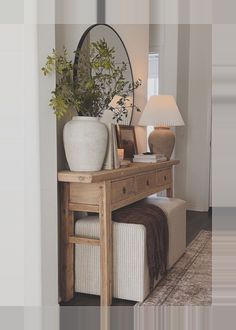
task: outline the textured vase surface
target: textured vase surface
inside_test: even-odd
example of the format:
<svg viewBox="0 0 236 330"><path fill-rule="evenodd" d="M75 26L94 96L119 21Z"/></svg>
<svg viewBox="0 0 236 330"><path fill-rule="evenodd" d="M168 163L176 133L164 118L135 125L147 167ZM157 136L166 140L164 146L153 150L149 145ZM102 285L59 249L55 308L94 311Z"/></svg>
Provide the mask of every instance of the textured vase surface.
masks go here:
<svg viewBox="0 0 236 330"><path fill-rule="evenodd" d="M108 133L106 125L99 121L98 118L88 117L82 117L76 116L64 126L63 135L64 144L65 152L68 164L71 171L98 171L102 169L107 147Z"/></svg>

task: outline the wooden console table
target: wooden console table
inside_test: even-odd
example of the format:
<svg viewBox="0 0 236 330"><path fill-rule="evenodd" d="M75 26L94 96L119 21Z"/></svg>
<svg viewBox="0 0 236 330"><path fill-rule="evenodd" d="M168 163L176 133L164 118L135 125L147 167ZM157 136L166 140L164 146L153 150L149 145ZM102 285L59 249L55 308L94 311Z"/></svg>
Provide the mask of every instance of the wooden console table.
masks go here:
<svg viewBox="0 0 236 330"><path fill-rule="evenodd" d="M58 178L61 188L61 218L60 231L61 239L60 243L61 263L61 269L60 273L61 277L60 285L62 301L68 301L72 299L74 294L74 244L87 244L100 246L101 296L100 303L103 306L109 306L112 302L112 226L111 215L112 211L142 199L152 194L159 192L166 189L168 198L172 196L172 167L180 162L176 160L169 161L152 164L150 163L136 163L126 168L122 168L114 170L105 170L97 172L78 172L62 171L58 173ZM100 223L100 239L93 239L82 237L78 237L74 235L74 211L82 211L95 212L99 213Z"/></svg>

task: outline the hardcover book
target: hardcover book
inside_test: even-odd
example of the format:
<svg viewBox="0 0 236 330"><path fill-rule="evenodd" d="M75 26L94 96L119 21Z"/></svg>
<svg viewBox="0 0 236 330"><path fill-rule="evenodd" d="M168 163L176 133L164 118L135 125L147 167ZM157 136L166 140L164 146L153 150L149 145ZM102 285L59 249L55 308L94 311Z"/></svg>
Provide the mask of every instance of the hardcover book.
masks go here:
<svg viewBox="0 0 236 330"><path fill-rule="evenodd" d="M108 129L108 141L107 150L103 167L103 169L116 169L120 167L120 163L119 161L117 149L118 147L116 134L115 125L111 123L106 124L106 125Z"/></svg>

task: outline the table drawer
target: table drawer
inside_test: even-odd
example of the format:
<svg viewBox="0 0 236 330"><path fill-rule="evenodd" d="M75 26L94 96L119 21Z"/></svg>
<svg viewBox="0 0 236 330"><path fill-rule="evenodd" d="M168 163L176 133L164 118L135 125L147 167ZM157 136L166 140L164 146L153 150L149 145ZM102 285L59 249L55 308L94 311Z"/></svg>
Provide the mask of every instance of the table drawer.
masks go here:
<svg viewBox="0 0 236 330"><path fill-rule="evenodd" d="M152 172L154 173L150 173L139 175L136 176L136 185L137 193L141 193L144 191L148 191L146 190L152 189L156 187L156 172Z"/></svg>
<svg viewBox="0 0 236 330"><path fill-rule="evenodd" d="M172 174L171 169L167 169L169 170L165 170L159 171L157 173L157 186L160 186L168 184L172 183L171 182Z"/></svg>
<svg viewBox="0 0 236 330"><path fill-rule="evenodd" d="M112 193L111 200L112 198L112 203L115 203L124 200L129 197L133 196L135 193L134 177L130 178L128 178L126 179L113 182L112 181L111 187Z"/></svg>

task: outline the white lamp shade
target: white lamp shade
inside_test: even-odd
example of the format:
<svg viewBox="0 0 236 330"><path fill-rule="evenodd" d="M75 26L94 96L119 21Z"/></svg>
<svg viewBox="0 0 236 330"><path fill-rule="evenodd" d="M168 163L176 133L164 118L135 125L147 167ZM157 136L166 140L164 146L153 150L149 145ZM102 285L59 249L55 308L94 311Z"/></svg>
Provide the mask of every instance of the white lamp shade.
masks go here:
<svg viewBox="0 0 236 330"><path fill-rule="evenodd" d="M183 126L184 122L182 118L176 103L174 97L170 95L155 95L150 97L148 101L140 118L139 123L140 126L165 126L169 127L174 126Z"/></svg>

